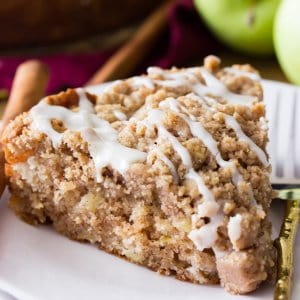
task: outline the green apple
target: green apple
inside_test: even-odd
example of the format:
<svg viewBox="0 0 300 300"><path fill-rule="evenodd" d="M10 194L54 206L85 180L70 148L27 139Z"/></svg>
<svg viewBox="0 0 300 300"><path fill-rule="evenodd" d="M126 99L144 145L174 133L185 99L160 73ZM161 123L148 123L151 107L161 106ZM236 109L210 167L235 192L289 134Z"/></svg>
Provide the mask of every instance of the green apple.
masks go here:
<svg viewBox="0 0 300 300"><path fill-rule="evenodd" d="M273 41L273 27L274 17L279 4L281 0L193 0L200 14L209 27L220 40L232 48L239 51L253 55L269 55L274 52Z"/></svg>
<svg viewBox="0 0 300 300"><path fill-rule="evenodd" d="M300 85L300 15L299 17L300 9L300 0L284 0L279 7L278 12L275 18L274 29L274 43L276 52L279 62L287 77L294 83Z"/></svg>

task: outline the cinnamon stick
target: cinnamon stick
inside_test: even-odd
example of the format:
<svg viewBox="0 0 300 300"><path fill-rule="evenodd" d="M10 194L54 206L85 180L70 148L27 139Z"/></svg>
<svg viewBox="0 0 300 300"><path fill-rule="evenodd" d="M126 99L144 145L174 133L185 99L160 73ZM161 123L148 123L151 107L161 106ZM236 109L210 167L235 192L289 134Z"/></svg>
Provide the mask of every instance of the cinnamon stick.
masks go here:
<svg viewBox="0 0 300 300"><path fill-rule="evenodd" d="M104 82L127 77L138 65L154 47L155 43L162 33L167 24L167 12L174 1L166 1L144 21L144 22L133 37L105 63L100 70L96 72L94 76L88 81L86 85L92 85Z"/></svg>
<svg viewBox="0 0 300 300"><path fill-rule="evenodd" d="M37 60L29 60L29 61L22 63L18 68L16 72L8 102L5 110L3 115L2 122L0 130L0 136L2 136L3 131L6 126L9 122L11 120L21 113L28 110L40 100L44 95L46 87L48 80L48 71L46 66ZM4 167L5 161L4 154L1 144L0 147L0 197L4 191L6 179L5 178Z"/></svg>
<svg viewBox="0 0 300 300"><path fill-rule="evenodd" d="M11 120L21 113L30 109L34 105L43 97L48 79L48 71L46 66L37 60L30 60L21 64L17 69L8 102L3 115L2 120L2 124L0 132L0 137L2 134L2 132L10 120Z"/></svg>

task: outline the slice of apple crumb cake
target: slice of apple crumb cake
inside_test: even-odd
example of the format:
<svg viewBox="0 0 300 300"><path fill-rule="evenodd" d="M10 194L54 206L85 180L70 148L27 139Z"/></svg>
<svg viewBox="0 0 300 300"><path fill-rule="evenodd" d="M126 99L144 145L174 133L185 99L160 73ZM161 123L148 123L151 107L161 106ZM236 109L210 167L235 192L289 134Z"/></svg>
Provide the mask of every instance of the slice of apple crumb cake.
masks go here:
<svg viewBox="0 0 300 300"><path fill-rule="evenodd" d="M250 65L235 65L229 68L220 68L220 59L210 56L205 59L203 67L165 70L152 66L145 75L85 89L72 89L54 96L48 96L28 112L19 116L7 127L2 140L7 162L6 169L11 192L10 207L27 222L36 224L50 221L57 230L72 239L95 243L102 249L159 272L196 283L219 283L232 293L247 293L257 288L260 283L273 276L275 272L275 252L271 238L271 225L268 219L268 212L272 194L269 178L270 168L266 152L267 132L263 94L259 76Z"/></svg>

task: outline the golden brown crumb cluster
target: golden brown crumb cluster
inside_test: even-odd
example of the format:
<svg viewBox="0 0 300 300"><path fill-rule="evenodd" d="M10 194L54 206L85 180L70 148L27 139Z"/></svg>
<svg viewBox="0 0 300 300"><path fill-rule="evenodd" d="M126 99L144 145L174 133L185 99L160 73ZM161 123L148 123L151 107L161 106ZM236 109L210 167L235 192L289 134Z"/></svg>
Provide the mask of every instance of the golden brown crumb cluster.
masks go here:
<svg viewBox="0 0 300 300"><path fill-rule="evenodd" d="M248 74L258 74L252 67L247 65L221 69L219 60L211 56L205 59L204 67L227 87L228 91L237 94L254 96L257 100L250 106L228 103L220 96L209 95L208 102L202 102L192 94L193 90L190 85L166 86L160 83L167 80L162 74L153 72L143 78L149 78L156 84L136 84L137 79L133 78L118 82L100 94L86 93L97 115L110 123L117 133L119 144L148 153L145 161L132 163L123 175L109 166L102 169L103 182L97 182L94 162L89 151L89 146L79 132L69 130L61 120L53 119L51 124L56 131L62 133L62 142L56 147L47 135L33 127L30 112L19 115L6 129L3 141L7 161L6 173L9 177L11 196L10 205L15 212L28 222L36 224L50 221L57 230L70 238L95 243L102 249L167 275L174 275L179 279L200 283L221 283L231 293L244 293L254 290L260 283L273 275L275 264L275 254L271 238L271 226L267 216L272 194L269 178L270 167L263 164L254 150L226 123L225 116L233 116L238 122L242 130L257 146L265 151L267 140L267 131L262 126L261 119L265 116L261 84ZM198 229L210 222L208 218L200 218L196 224L192 224L192 215L198 214L198 207L205 200L195 182L186 177L187 167L172 143L159 135L158 124L150 124L146 122L149 111L159 109L164 112L161 125L176 138L179 143L186 148L191 158L193 167L215 199L223 219L217 230L217 237L214 247L200 251L189 236L193 226ZM162 104L167 99L175 99L185 114L202 123L203 127L216 142L223 161L232 160L244 180L234 185L232 170L220 166L216 158L201 139L192 134L191 129L182 117L168 106ZM64 106L75 112L79 110L78 105L79 97L74 89L46 99L49 104ZM235 243L231 241L228 231L230 217L241 215L240 233ZM167 163L154 150L156 146L175 168L176 177ZM206 81L198 70L194 70L196 80L205 85ZM174 74L182 70L174 68L166 73ZM122 121L116 112L122 112Z"/></svg>

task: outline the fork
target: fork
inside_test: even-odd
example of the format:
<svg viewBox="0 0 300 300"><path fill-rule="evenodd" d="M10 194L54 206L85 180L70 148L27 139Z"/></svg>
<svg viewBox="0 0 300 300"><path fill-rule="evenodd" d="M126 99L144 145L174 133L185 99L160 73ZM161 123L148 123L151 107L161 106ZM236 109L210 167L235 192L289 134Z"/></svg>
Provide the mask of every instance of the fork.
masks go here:
<svg viewBox="0 0 300 300"><path fill-rule="evenodd" d="M300 89L291 85L280 83L276 83L276 88L274 88L274 83L265 80L263 83L265 94L265 99L267 110L267 116L270 126L269 136L270 140L268 147L272 168L271 180L273 188L278 190L277 199L287 200L285 205L286 210L279 237L274 241L278 251L278 267L277 278L274 295L274 300L281 300L290 299L292 287L293 259L293 247L300 217L300 187L300 169Z"/></svg>

